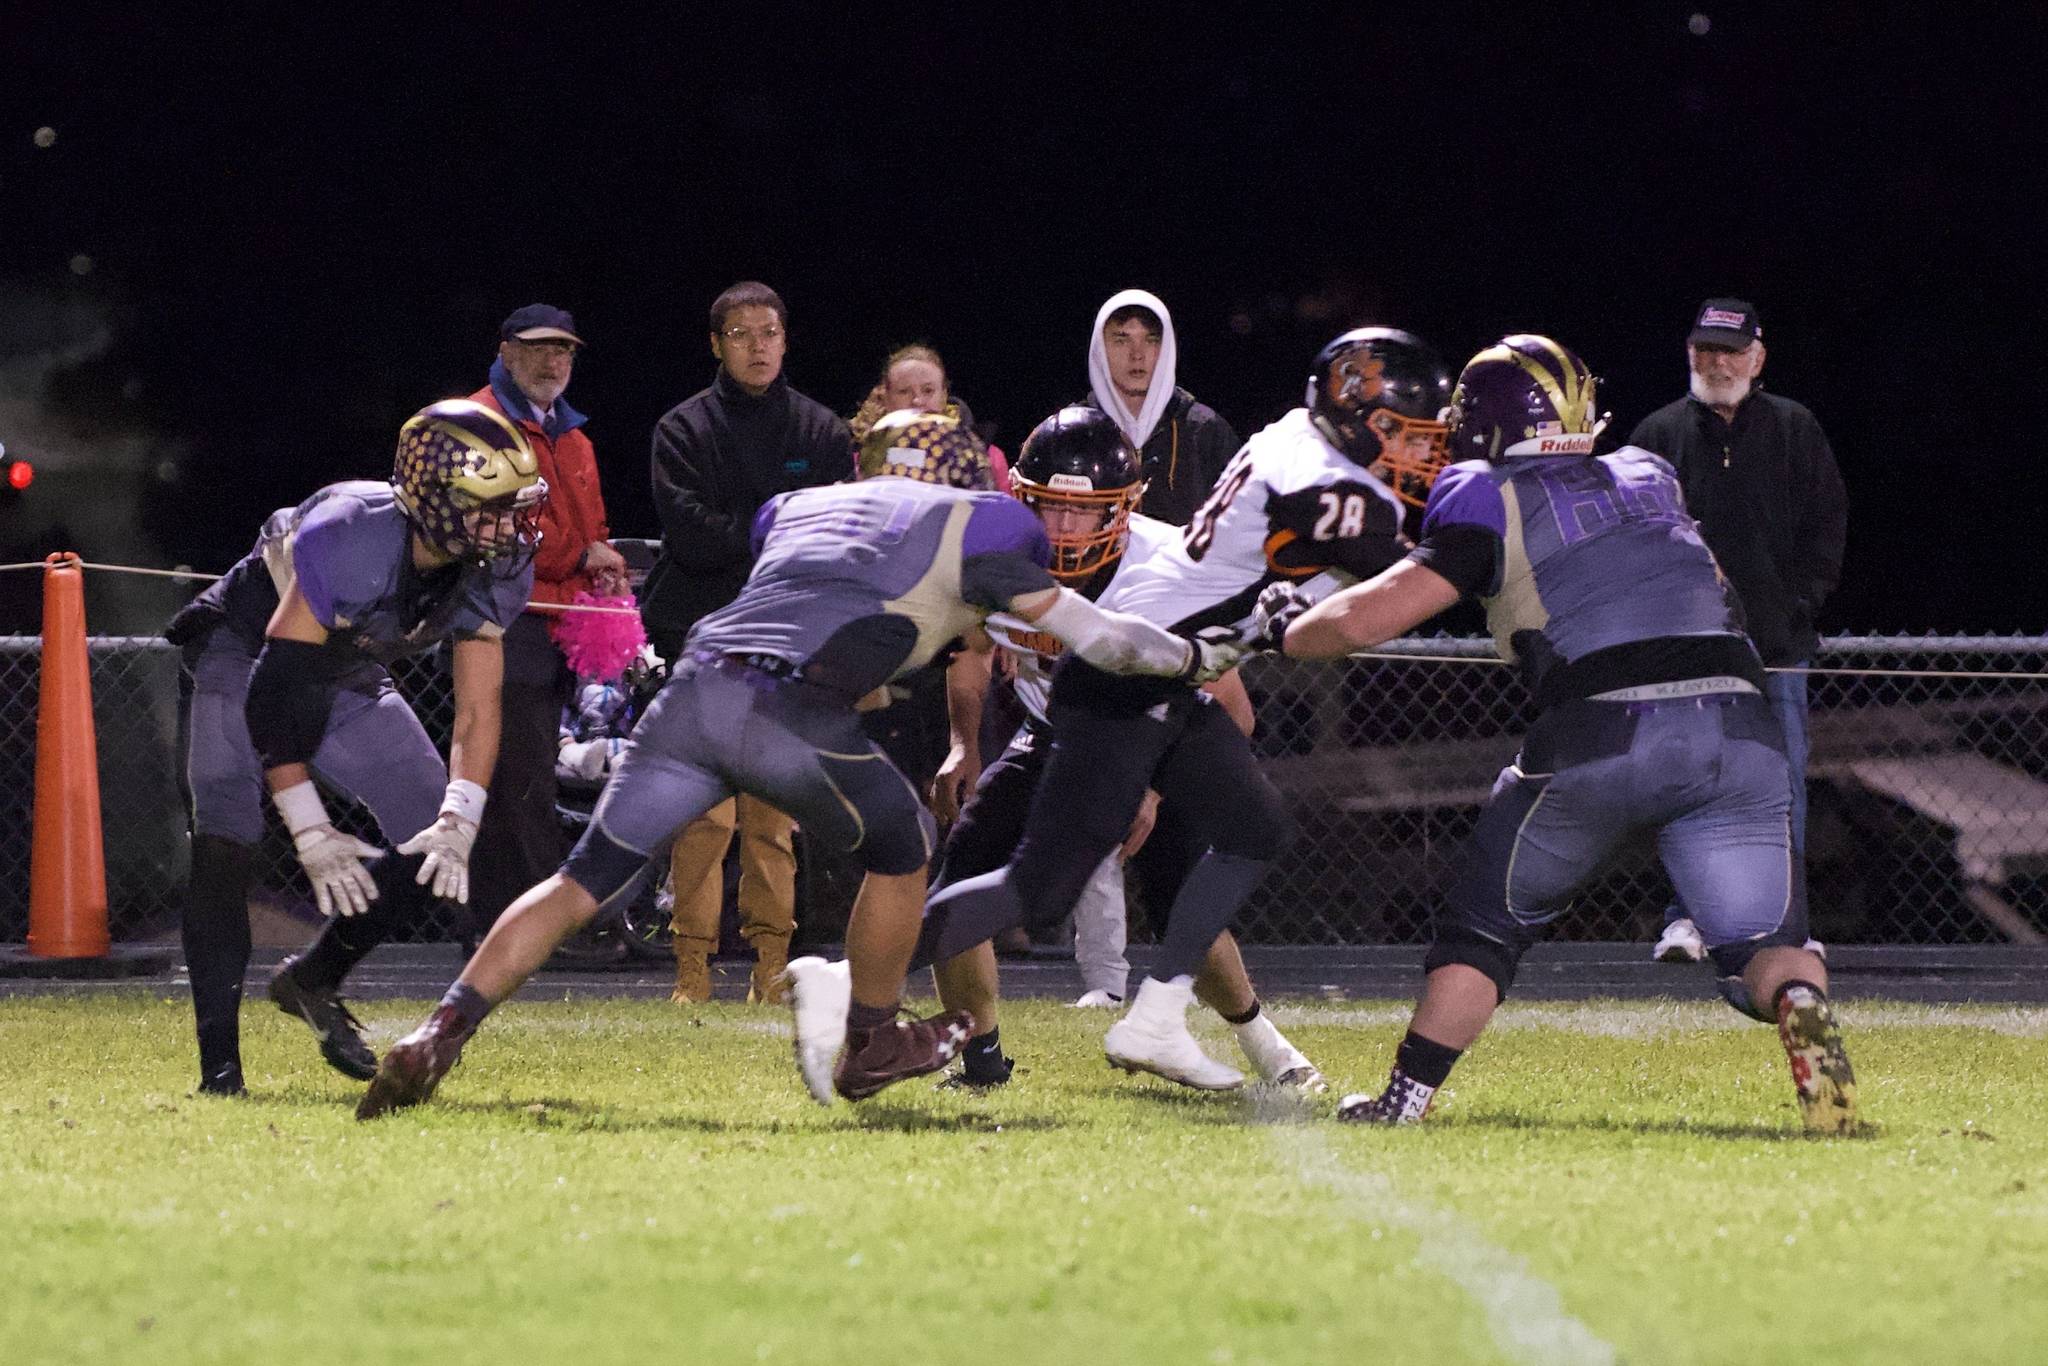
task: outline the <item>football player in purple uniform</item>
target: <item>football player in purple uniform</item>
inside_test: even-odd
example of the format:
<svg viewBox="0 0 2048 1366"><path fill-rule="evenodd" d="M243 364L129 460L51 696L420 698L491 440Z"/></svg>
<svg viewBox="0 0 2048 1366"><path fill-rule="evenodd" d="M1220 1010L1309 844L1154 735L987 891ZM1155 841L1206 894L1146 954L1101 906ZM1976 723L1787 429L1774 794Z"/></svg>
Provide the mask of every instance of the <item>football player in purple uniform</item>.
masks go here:
<svg viewBox="0 0 2048 1366"><path fill-rule="evenodd" d="M503 417L474 401L456 400L430 405L403 425L390 482L340 482L269 518L254 549L175 618L165 635L183 647L190 712L189 780L193 798L192 873L183 936L194 1002L204 1093L243 1093L237 1012L251 948L247 907L266 789L288 828L327 925L308 950L283 964L268 986L274 1003L309 1024L329 1065L358 1080L372 1075L377 1062L338 993L343 978L372 948L424 909L419 885L458 902L467 900L468 861L498 745L503 632L528 602L539 511L547 492L526 437ZM446 765L390 679L389 664L451 640L456 711L451 757ZM335 830L314 778L368 806L395 855Z"/></svg>
<svg viewBox="0 0 2048 1366"><path fill-rule="evenodd" d="M1050 549L1035 514L993 489L986 453L952 417L900 412L880 421L861 445L861 481L782 494L765 504L752 527L756 564L738 599L693 626L669 681L638 726L580 841L557 874L527 892L505 913L429 1019L388 1051L357 1112L363 1120L428 1099L483 1019L604 903L632 891L682 827L739 791L761 797L799 820L810 840L858 859L867 874L846 931L850 968L822 992L792 965L799 1068L818 1102L863 1098L891 1081L944 1067L968 1032L964 1015L899 1020L905 973L922 911L934 826L916 791L862 733L856 710L897 678L927 664L993 611L1007 611L1056 635L1097 667L1202 682L1235 665L1235 645L1189 640L1134 616L1108 612L1057 584L1047 569ZM830 1028L806 1027L825 1013Z"/></svg>
<svg viewBox="0 0 2048 1366"><path fill-rule="evenodd" d="M1419 546L1386 572L1310 606L1284 584L1264 594L1254 618L1252 640L1296 658L1335 658L1399 635L1468 596L1484 604L1501 657L1519 666L1537 714L1516 761L1501 773L1448 895L1426 963L1426 985L1383 1093L1345 1099L1340 1118L1373 1123L1415 1123L1512 986L1519 961L1618 842L1651 831L1675 889L1701 930L1725 996L1740 1011L1778 1027L1806 1129L1841 1134L1856 1127L1855 1080L1828 995L1825 963L1808 949L1803 880L1794 874L1785 740L1764 696L1764 671L1721 572L1685 507L1674 469L1661 457L1631 446L1596 458L1595 382L1581 359L1548 337L1514 334L1476 354L1461 373L1449 413L1454 464L1438 478L1427 502Z"/></svg>

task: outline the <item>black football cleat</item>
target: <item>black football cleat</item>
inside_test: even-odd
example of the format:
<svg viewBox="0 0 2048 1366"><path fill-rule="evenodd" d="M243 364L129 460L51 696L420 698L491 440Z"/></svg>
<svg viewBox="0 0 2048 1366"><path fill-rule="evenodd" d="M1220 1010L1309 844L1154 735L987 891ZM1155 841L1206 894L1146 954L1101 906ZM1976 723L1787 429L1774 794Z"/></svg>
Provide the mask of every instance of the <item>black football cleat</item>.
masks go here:
<svg viewBox="0 0 2048 1366"><path fill-rule="evenodd" d="M334 1069L355 1080L368 1080L377 1073L377 1058L362 1036L362 1026L333 990L316 990L302 985L293 973L297 960L286 959L269 983L269 996L282 1012L302 1019L318 1038L322 1057Z"/></svg>

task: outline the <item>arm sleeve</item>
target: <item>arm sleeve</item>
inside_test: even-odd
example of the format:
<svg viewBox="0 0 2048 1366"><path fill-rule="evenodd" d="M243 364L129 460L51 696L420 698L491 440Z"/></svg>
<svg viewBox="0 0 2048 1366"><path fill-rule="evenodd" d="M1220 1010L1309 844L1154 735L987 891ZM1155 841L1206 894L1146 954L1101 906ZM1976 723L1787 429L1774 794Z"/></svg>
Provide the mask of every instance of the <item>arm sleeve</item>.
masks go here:
<svg viewBox="0 0 2048 1366"><path fill-rule="evenodd" d="M654 501L661 526L665 553L678 567L704 571L744 571L750 563L747 534L739 519L713 505L708 492L715 482L706 465L715 455L700 444L673 412L658 424L652 442L652 480Z"/></svg>
<svg viewBox="0 0 2048 1366"><path fill-rule="evenodd" d="M1105 610L1070 589L1061 588L1057 599L1033 624L1059 638L1083 661L1107 673L1177 676L1187 672L1195 654L1189 641L1138 617Z"/></svg>

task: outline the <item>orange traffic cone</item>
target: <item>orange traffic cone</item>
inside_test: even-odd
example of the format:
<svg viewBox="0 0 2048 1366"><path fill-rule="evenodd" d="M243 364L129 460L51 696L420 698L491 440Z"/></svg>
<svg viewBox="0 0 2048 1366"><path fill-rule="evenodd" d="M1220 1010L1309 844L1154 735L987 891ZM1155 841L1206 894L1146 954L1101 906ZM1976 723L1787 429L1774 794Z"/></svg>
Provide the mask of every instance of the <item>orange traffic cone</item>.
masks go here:
<svg viewBox="0 0 2048 1366"><path fill-rule="evenodd" d="M37 958L101 958L109 952L108 912L95 731L92 711L81 566L76 554L49 555L46 570L38 715L28 951Z"/></svg>

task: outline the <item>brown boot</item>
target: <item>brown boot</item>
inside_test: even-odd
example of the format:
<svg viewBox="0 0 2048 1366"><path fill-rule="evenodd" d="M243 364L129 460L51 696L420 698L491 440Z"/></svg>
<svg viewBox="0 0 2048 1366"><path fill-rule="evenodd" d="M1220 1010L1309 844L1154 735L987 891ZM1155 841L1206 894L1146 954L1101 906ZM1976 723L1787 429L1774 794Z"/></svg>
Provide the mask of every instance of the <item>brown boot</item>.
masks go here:
<svg viewBox="0 0 2048 1366"><path fill-rule="evenodd" d="M676 980L671 999L678 1004L710 1001L712 994L709 958L713 943L676 934L673 940L676 962Z"/></svg>
<svg viewBox="0 0 2048 1366"><path fill-rule="evenodd" d="M759 935L751 941L757 957L752 970L746 999L749 1004L780 1005L787 1003L787 990L781 979L787 964L789 940L786 936Z"/></svg>

